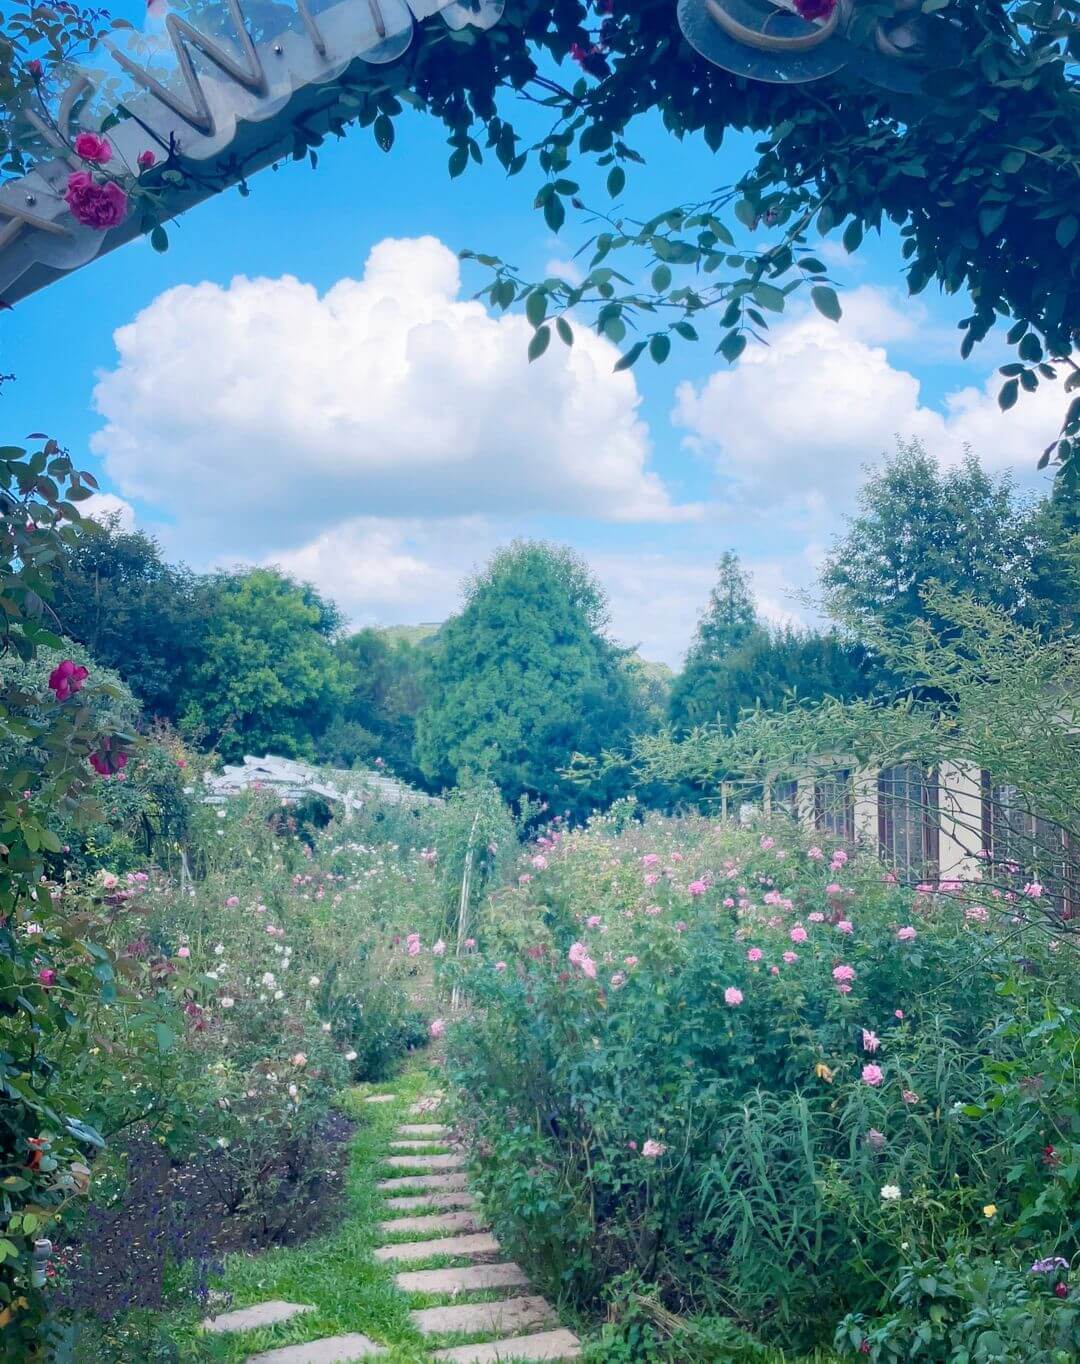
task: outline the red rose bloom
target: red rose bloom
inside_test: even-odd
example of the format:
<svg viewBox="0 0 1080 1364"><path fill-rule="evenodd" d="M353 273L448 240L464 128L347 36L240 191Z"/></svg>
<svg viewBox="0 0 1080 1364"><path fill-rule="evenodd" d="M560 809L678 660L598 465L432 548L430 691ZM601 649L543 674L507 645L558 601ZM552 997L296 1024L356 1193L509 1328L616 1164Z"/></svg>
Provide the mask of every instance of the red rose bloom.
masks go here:
<svg viewBox="0 0 1080 1364"><path fill-rule="evenodd" d="M793 0L795 10L807 23L819 19L826 20L830 17L836 8L837 0Z"/></svg>
<svg viewBox="0 0 1080 1364"><path fill-rule="evenodd" d="M90 172L78 171L70 174L65 199L72 215L80 224L102 231L120 224L126 215L128 203L124 190L112 180L98 185Z"/></svg>

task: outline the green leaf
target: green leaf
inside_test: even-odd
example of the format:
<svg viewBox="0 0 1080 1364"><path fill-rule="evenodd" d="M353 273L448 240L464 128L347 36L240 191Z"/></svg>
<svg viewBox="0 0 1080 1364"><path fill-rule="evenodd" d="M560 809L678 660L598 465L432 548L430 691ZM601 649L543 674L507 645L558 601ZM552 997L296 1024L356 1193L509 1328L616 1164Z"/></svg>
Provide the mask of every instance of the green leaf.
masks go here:
<svg viewBox="0 0 1080 1364"><path fill-rule="evenodd" d="M987 206L979 211L979 225L983 236L990 237L995 233L1004 220L1007 208L1005 204Z"/></svg>
<svg viewBox="0 0 1080 1364"><path fill-rule="evenodd" d="M1042 346L1036 334L1030 331L1021 339L1018 349L1018 353L1022 360L1034 363L1041 361L1043 356Z"/></svg>
<svg viewBox="0 0 1080 1364"><path fill-rule="evenodd" d="M549 325L542 325L534 334L529 344L528 351L528 358L530 362L539 358L546 350L550 342L551 333Z"/></svg>
<svg viewBox="0 0 1080 1364"><path fill-rule="evenodd" d="M152 230L150 234L150 242L153 249L159 253L163 253L167 251L169 247L168 237L165 229L162 225L158 224Z"/></svg>
<svg viewBox="0 0 1080 1364"><path fill-rule="evenodd" d="M162 1023L157 1023L154 1028L155 1037L159 1053L165 1054L172 1050L176 1039L172 1030Z"/></svg>
<svg viewBox="0 0 1080 1364"><path fill-rule="evenodd" d="M1018 398L1019 384L1018 379L1014 378L1007 381L1000 390L998 396L999 408L1003 411L1007 410L1014 406Z"/></svg>
<svg viewBox="0 0 1080 1364"><path fill-rule="evenodd" d="M661 364L667 359L671 348L671 341L669 335L662 333L657 333L651 338L649 344L650 356L655 363Z"/></svg>
<svg viewBox="0 0 1080 1364"><path fill-rule="evenodd" d="M448 167L450 178L457 178L463 173L468 163L469 156L467 147L457 147L449 158Z"/></svg>
<svg viewBox="0 0 1080 1364"><path fill-rule="evenodd" d="M574 341L573 330L563 317L559 317L556 321L556 330L561 340L568 346L572 346Z"/></svg>
<svg viewBox="0 0 1080 1364"><path fill-rule="evenodd" d="M646 342L641 341L636 343L615 363L614 368L616 372L628 369L635 363L644 351L646 346Z"/></svg>
<svg viewBox="0 0 1080 1364"><path fill-rule="evenodd" d="M775 312L783 312L785 297L782 291L774 286L760 281L753 289L752 296L761 306Z"/></svg>
<svg viewBox="0 0 1080 1364"><path fill-rule="evenodd" d="M752 230L756 227L757 216L755 210L748 200L743 199L738 202L735 207L735 215L737 219L747 227Z"/></svg>
<svg viewBox="0 0 1080 1364"><path fill-rule="evenodd" d="M543 213L546 222L553 232L558 232L565 220L565 209L561 199L556 195L552 195L543 205Z"/></svg>
<svg viewBox="0 0 1080 1364"><path fill-rule="evenodd" d="M658 293L662 293L670 286L672 279L672 273L669 267L664 264L660 264L654 270L652 274L652 286L654 291Z"/></svg>
<svg viewBox="0 0 1080 1364"><path fill-rule="evenodd" d="M626 174L624 169L620 166L614 166L609 173L607 179L607 189L610 197L615 198L620 194L625 186L626 180Z"/></svg>
<svg viewBox="0 0 1080 1364"><path fill-rule="evenodd" d="M393 146L395 135L394 126L391 118L383 112L375 120L373 126L373 134L378 145L383 152L389 152Z"/></svg>
<svg viewBox="0 0 1080 1364"><path fill-rule="evenodd" d="M528 296L525 309L527 319L535 329L544 321L547 310L547 294L541 289L535 289Z"/></svg>
<svg viewBox="0 0 1080 1364"><path fill-rule="evenodd" d="M720 352L729 363L734 363L746 348L747 340L746 334L732 329L723 339L718 348Z"/></svg>
<svg viewBox="0 0 1080 1364"><path fill-rule="evenodd" d="M863 237L863 226L858 220L852 220L845 229L842 237L842 241L845 249L849 254L855 252L861 244Z"/></svg>
<svg viewBox="0 0 1080 1364"><path fill-rule="evenodd" d="M1074 215L1069 215L1059 220L1055 233L1055 238L1059 246L1066 247L1070 245L1076 236L1080 224L1080 220Z"/></svg>
<svg viewBox="0 0 1080 1364"><path fill-rule="evenodd" d="M832 321L839 321L842 315L842 310L835 290L830 287L822 285L815 285L811 290L811 298L814 305L821 314Z"/></svg>

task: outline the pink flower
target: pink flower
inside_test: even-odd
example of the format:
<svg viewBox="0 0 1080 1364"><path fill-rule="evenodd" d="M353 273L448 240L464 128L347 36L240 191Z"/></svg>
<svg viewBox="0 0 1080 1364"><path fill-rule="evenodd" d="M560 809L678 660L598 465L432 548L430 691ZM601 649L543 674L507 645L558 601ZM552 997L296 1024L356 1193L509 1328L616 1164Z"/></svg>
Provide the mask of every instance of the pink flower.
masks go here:
<svg viewBox="0 0 1080 1364"><path fill-rule="evenodd" d="M836 925L836 930L842 934L847 935L853 934L853 925L851 921L842 918Z"/></svg>
<svg viewBox="0 0 1080 1364"><path fill-rule="evenodd" d="M619 971L613 974L610 981L610 985L613 990L617 990L625 984L626 976L624 972Z"/></svg>
<svg viewBox="0 0 1080 1364"><path fill-rule="evenodd" d="M900 1009L894 1010L894 1017L900 1020L904 1020L904 1011Z"/></svg>
<svg viewBox="0 0 1080 1364"><path fill-rule="evenodd" d="M446 948L445 942L440 938L432 947L432 952L433 956L440 957L445 954Z"/></svg>
<svg viewBox="0 0 1080 1364"><path fill-rule="evenodd" d="M917 936L916 929L910 926L901 927L897 932L896 936L899 941L909 941L913 939Z"/></svg>
<svg viewBox="0 0 1080 1364"><path fill-rule="evenodd" d="M845 865L848 860L848 853L841 848L834 850L831 856L831 861L841 866Z"/></svg>
<svg viewBox="0 0 1080 1364"><path fill-rule="evenodd" d="M862 1031L862 1044L864 1050L871 1053L875 1053L878 1049L880 1045L880 1040L876 1034L872 1031L864 1028Z"/></svg>
<svg viewBox="0 0 1080 1364"><path fill-rule="evenodd" d="M476 938L467 938L464 943L465 948L468 950L472 950L476 948Z"/></svg>
<svg viewBox="0 0 1080 1364"><path fill-rule="evenodd" d="M632 1151L637 1151L637 1142L632 1139L627 1142L627 1148Z"/></svg>
<svg viewBox="0 0 1080 1364"><path fill-rule="evenodd" d="M763 835L760 840L760 846L763 851L767 851L773 847L776 841L770 836Z"/></svg>
<svg viewBox="0 0 1080 1364"><path fill-rule="evenodd" d="M190 949L187 945L179 947L177 954L179 958L186 959L190 957Z"/></svg>
<svg viewBox="0 0 1080 1364"><path fill-rule="evenodd" d="M429 1026L429 1034L431 1038L436 1039L442 1036L445 1031L445 1022L441 1019L434 1019Z"/></svg>
<svg viewBox="0 0 1080 1364"><path fill-rule="evenodd" d="M650 916L655 916L661 914L661 906L657 905L650 905L645 908L644 913Z"/></svg>
<svg viewBox="0 0 1080 1364"><path fill-rule="evenodd" d="M49 674L48 687L54 691L56 701L63 701L80 691L88 675L86 667L78 666L70 659L65 659Z"/></svg>
<svg viewBox="0 0 1080 1364"><path fill-rule="evenodd" d="M783 961L787 964L792 964L798 960L798 954L793 951L790 950L783 952L782 957Z"/></svg>
<svg viewBox="0 0 1080 1364"><path fill-rule="evenodd" d="M652 1139L648 1139L642 1144L641 1151L642 1156L648 1159L656 1159L664 1153L669 1148L663 1143Z"/></svg>
<svg viewBox="0 0 1080 1364"><path fill-rule="evenodd" d="M1023 888L1023 894L1029 898L1039 898L1043 893L1043 887L1039 882L1035 881L1025 885Z"/></svg>
<svg viewBox="0 0 1080 1364"><path fill-rule="evenodd" d="M38 972L38 980L44 989L48 989L55 985L56 979L56 971L51 968L44 968Z"/></svg>
<svg viewBox="0 0 1080 1364"><path fill-rule="evenodd" d="M102 164L108 162L113 154L113 149L107 137L90 132L81 132L74 138L74 150L79 157L86 161Z"/></svg>
<svg viewBox="0 0 1080 1364"><path fill-rule="evenodd" d="M771 965L769 969L770 973L775 976L779 975L780 973L779 967L775 965Z"/></svg>
<svg viewBox="0 0 1080 1364"><path fill-rule="evenodd" d="M812 860L823 860L824 854L820 847L814 846L807 850L807 857Z"/></svg>
<svg viewBox="0 0 1080 1364"><path fill-rule="evenodd" d="M639 963L639 957L632 955L624 957L624 965L632 969Z"/></svg>
<svg viewBox="0 0 1080 1364"><path fill-rule="evenodd" d="M989 921L989 910L982 906L972 906L965 910L965 919L972 922L985 923Z"/></svg>
<svg viewBox="0 0 1080 1364"><path fill-rule="evenodd" d="M596 965L591 957L586 956L580 961L579 966L584 975L590 979L595 979L597 975L597 970Z"/></svg>
<svg viewBox="0 0 1080 1364"><path fill-rule="evenodd" d="M867 1130L866 1139L868 1144L875 1150L881 1150L886 1144L885 1134L874 1128Z"/></svg>
<svg viewBox="0 0 1080 1364"><path fill-rule="evenodd" d="M730 896L724 898L722 903L725 908L731 908L735 907L735 900Z"/></svg>
<svg viewBox="0 0 1080 1364"><path fill-rule="evenodd" d="M643 867L650 868L658 864L660 860L659 855L652 853L643 856L641 860Z"/></svg>
<svg viewBox="0 0 1080 1364"><path fill-rule="evenodd" d="M40 81L43 76L43 65L41 61L35 58L30 60L27 64L27 69L32 79L36 82Z"/></svg>
<svg viewBox="0 0 1080 1364"><path fill-rule="evenodd" d="M570 948L568 952L568 958L572 965L579 966L588 955L587 950L583 944L579 942L575 942Z"/></svg>
<svg viewBox="0 0 1080 1364"><path fill-rule="evenodd" d="M861 1075L862 1081L866 1084L873 1087L880 1086L884 1078L884 1073L879 1065L873 1063L869 1063L862 1068Z"/></svg>
<svg viewBox="0 0 1080 1364"><path fill-rule="evenodd" d="M225 902L226 906L231 908L239 905L239 898L234 895L230 895Z"/></svg>
<svg viewBox="0 0 1080 1364"><path fill-rule="evenodd" d="M839 992L843 994L851 993L852 986L846 982L839 982L836 988Z"/></svg>
<svg viewBox="0 0 1080 1364"><path fill-rule="evenodd" d="M808 935L806 930L802 925L797 923L791 929L789 933L789 937L791 941L798 944L805 943L808 939Z"/></svg>
<svg viewBox="0 0 1080 1364"><path fill-rule="evenodd" d="M730 1007L735 1007L741 1004L744 998L743 994L737 987L729 986L724 990L724 999L726 1004Z"/></svg>
<svg viewBox="0 0 1080 1364"><path fill-rule="evenodd" d="M507 968L505 961L497 961L494 966L495 972L504 973Z"/></svg>
<svg viewBox="0 0 1080 1364"><path fill-rule="evenodd" d="M703 880L699 879L691 882L688 886L688 893L693 897L699 897L705 894L708 889L708 883Z"/></svg>
<svg viewBox="0 0 1080 1364"><path fill-rule="evenodd" d="M763 953L761 949L756 947L751 947L747 952L747 959L751 962L757 962L762 959Z"/></svg>
<svg viewBox="0 0 1080 1364"><path fill-rule="evenodd" d="M531 875L527 873L519 874L518 881L519 885L524 886L529 884L532 879Z"/></svg>
<svg viewBox="0 0 1080 1364"><path fill-rule="evenodd" d="M658 874L654 873L647 873L643 879L646 886L650 887L656 884L660 878Z"/></svg>
<svg viewBox="0 0 1080 1364"><path fill-rule="evenodd" d="M156 155L152 150L146 149L139 153L137 160L137 164L140 169L144 171L153 167L156 163Z"/></svg>
<svg viewBox="0 0 1080 1364"><path fill-rule="evenodd" d="M837 883L833 882L826 886L826 894L830 895L830 896L842 893L842 887Z"/></svg>
<svg viewBox="0 0 1080 1364"><path fill-rule="evenodd" d="M126 215L128 206L127 196L118 183L111 181L98 185L90 172L76 171L69 175L65 198L72 216L82 225L98 230L103 231L120 224Z"/></svg>
<svg viewBox="0 0 1080 1364"><path fill-rule="evenodd" d="M915 1092L903 1088L901 1097L905 1104L912 1105L920 1102L919 1097Z"/></svg>
<svg viewBox="0 0 1080 1364"><path fill-rule="evenodd" d="M817 923L825 922L825 915L819 911L813 911L808 916L808 922Z"/></svg>
<svg viewBox="0 0 1080 1364"><path fill-rule="evenodd" d="M548 864L547 858L542 854L536 854L531 860L532 867L536 870L543 870L547 868Z"/></svg>
<svg viewBox="0 0 1080 1364"><path fill-rule="evenodd" d="M841 982L851 982L855 977L855 971L852 966L845 964L840 964L835 967L832 972L834 980Z"/></svg>
<svg viewBox="0 0 1080 1364"><path fill-rule="evenodd" d="M679 851L674 851L671 855L671 861L677 863L683 861L684 855Z"/></svg>
<svg viewBox="0 0 1080 1364"><path fill-rule="evenodd" d="M412 940L407 943L407 953L409 957L414 957L420 954L422 950L421 943L417 940Z"/></svg>
<svg viewBox="0 0 1080 1364"><path fill-rule="evenodd" d="M586 922L586 926L590 928L596 928L600 926L602 922L601 916L597 915L590 915Z"/></svg>

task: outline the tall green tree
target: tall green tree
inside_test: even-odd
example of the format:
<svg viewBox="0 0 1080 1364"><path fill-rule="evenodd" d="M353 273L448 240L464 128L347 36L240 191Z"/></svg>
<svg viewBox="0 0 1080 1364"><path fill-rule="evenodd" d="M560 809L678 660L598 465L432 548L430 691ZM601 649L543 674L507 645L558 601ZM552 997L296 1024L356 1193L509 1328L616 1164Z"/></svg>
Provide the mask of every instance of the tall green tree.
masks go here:
<svg viewBox="0 0 1080 1364"><path fill-rule="evenodd" d="M394 639L383 631L369 627L338 640L334 648L344 692L342 704L317 742L318 759L336 766L348 767L381 759L397 775L414 783L424 777L414 760L415 720L424 700L428 651L406 639Z"/></svg>
<svg viewBox="0 0 1080 1364"><path fill-rule="evenodd" d="M248 753L314 757L316 740L346 699L347 691L333 641L342 623L337 607L321 598L310 585L301 584L273 568L216 573L200 582L198 596L205 622L199 658L183 683L179 704L181 727L206 738L229 761Z"/></svg>
<svg viewBox="0 0 1080 1364"><path fill-rule="evenodd" d="M82 644L93 659L118 672L150 714L175 719L177 697L197 658L204 624L200 607L206 600L198 593L196 576L184 566L166 564L157 540L139 530L124 530L116 513L97 522L88 520L80 524L75 541L55 573L52 606L64 634Z"/></svg>
<svg viewBox="0 0 1080 1364"><path fill-rule="evenodd" d="M969 594L978 602L998 608L1018 619L1032 608L1032 525L1030 515L1019 505L1010 478L990 476L971 453L956 467L942 468L917 441L901 445L896 454L866 481L846 535L835 545L823 568L821 580L828 613L863 636L878 630L902 633L914 620L925 619L936 627L947 627L924 601L928 585L935 581L951 593Z"/></svg>
<svg viewBox="0 0 1080 1364"><path fill-rule="evenodd" d="M442 628L432 655L429 698L416 720L417 761L430 781L447 784L478 773L491 777L510 801L526 796L577 811L607 798L612 792L582 789L561 774L575 752L594 756L625 741L643 720L644 708L632 671L625 666L626 653L606 639L606 605L603 593L583 561L569 549L538 542L517 542L496 554L486 569L467 585L464 608Z"/></svg>
<svg viewBox="0 0 1080 1364"><path fill-rule="evenodd" d="M758 620L752 596L750 576L733 553L724 553L718 567L718 578L689 650L684 669L673 682L667 715L676 732L685 733L696 725L718 723L730 730L748 708L773 708L792 696L815 700L829 695L844 698L867 694L875 682L866 652L836 634L790 628L770 629Z"/></svg>

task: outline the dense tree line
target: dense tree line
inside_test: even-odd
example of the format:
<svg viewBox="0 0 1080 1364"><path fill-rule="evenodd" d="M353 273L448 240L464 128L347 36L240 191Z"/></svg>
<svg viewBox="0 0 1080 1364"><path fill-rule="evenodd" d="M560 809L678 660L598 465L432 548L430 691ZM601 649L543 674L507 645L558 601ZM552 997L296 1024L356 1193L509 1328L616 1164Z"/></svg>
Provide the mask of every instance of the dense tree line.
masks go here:
<svg viewBox="0 0 1080 1364"><path fill-rule="evenodd" d="M582 787L564 775L577 754L589 759L626 746L634 736L668 725L679 735L708 723L731 729L748 710L776 708L790 699L852 698L893 692L905 684L879 658L874 638L922 619L940 629L924 594L934 584L1005 610L1019 623L1052 633L1075 630L1080 613L1080 513L1061 493L1024 502L1005 478L994 479L972 458L945 469L916 445L903 446L866 480L855 515L827 558L820 577L824 628L776 627L759 618L749 576L733 554L725 554L682 671L672 683L608 637L605 594L583 560L566 547L520 541L501 551L466 587L460 612L420 641L372 627L349 633L339 610L312 587L271 568L241 568L202 575L166 562L156 540L113 519L85 526L56 585L54 605L59 627L126 682L150 718L176 724L188 739L233 761L246 752L275 752L344 767L379 763L403 778L435 790L484 774L507 796L578 812L621 794L615 786ZM647 796L664 804L680 794L656 790Z"/></svg>

